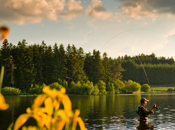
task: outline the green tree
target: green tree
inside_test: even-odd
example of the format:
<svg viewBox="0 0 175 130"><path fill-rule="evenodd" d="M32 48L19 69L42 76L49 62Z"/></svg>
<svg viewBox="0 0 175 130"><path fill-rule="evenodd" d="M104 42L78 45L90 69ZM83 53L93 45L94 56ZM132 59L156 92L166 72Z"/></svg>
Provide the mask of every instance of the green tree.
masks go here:
<svg viewBox="0 0 175 130"><path fill-rule="evenodd" d="M35 45L31 46L33 50L33 57L34 71L35 79L34 83L40 85L42 85L42 66L43 68L42 63L43 65L42 60L42 46L41 46L34 44Z"/></svg>
<svg viewBox="0 0 175 130"><path fill-rule="evenodd" d="M34 73L35 75L34 71L33 56L33 50L29 45L27 48L26 46L25 52L24 56L25 54L24 66L23 71L25 79L25 85L27 92L31 86L31 83L32 85L35 81L35 77Z"/></svg>
<svg viewBox="0 0 175 130"><path fill-rule="evenodd" d="M58 70L58 75L59 77L57 78L64 80L66 79L67 73L66 62L67 64L66 52L64 48L63 44L60 44L58 52L58 56L59 62L57 66L60 68L58 68L59 72Z"/></svg>
<svg viewBox="0 0 175 130"><path fill-rule="evenodd" d="M100 80L99 80L96 85L98 86L99 92L101 94L106 94L106 85L104 81Z"/></svg>
<svg viewBox="0 0 175 130"><path fill-rule="evenodd" d="M133 80L129 80L124 82L125 83L125 87L122 89L126 92L124 93L131 93L135 92L140 91L141 87L142 86L138 83L131 81Z"/></svg>
<svg viewBox="0 0 175 130"><path fill-rule="evenodd" d="M16 66L14 80L15 78L15 86L23 91L27 91L27 87L25 86L26 84L25 79L26 79L24 71L25 65L25 61L26 57L25 54L26 48L26 44L27 44L25 40L21 41L23 42L18 42L17 48L16 46L15 49L14 53L16 53L14 58L14 62Z"/></svg>
<svg viewBox="0 0 175 130"><path fill-rule="evenodd" d="M75 81L73 82L83 81L87 81L87 77L85 73L84 72L83 67L84 69L84 53L82 48L81 47L78 51L74 45L72 45L72 47L69 45L68 44L66 55L67 53L67 62L66 66L68 69L67 74L68 72L67 76L68 74L67 80L68 78L68 84L70 84L70 82Z"/></svg>
<svg viewBox="0 0 175 130"><path fill-rule="evenodd" d="M93 76L92 78L93 72L93 57L90 52L85 54L84 67L84 72L85 72L87 76L90 81L93 81Z"/></svg>
<svg viewBox="0 0 175 130"><path fill-rule="evenodd" d="M51 89L55 89L60 90L63 86L58 83L59 82L55 82L51 84L49 84L49 85Z"/></svg>
<svg viewBox="0 0 175 130"><path fill-rule="evenodd" d="M112 86L107 86L111 84L109 82L113 81L112 80L112 76L110 68L111 68L109 60L107 56L107 53L104 53L103 56L102 65L103 63L104 71L104 79L102 80L104 80L106 84L106 88L107 88Z"/></svg>
<svg viewBox="0 0 175 130"><path fill-rule="evenodd" d="M122 93L122 90L125 86L125 84L123 83L124 82L118 79L114 81L114 86L116 95L117 94Z"/></svg>
<svg viewBox="0 0 175 130"><path fill-rule="evenodd" d="M99 94L99 90L97 85L94 86L94 91L91 93L94 95L98 95Z"/></svg>
<svg viewBox="0 0 175 130"><path fill-rule="evenodd" d="M5 39L2 44L0 59L0 66L4 66L5 68L3 83L4 86L14 86L14 70L15 68L13 59L12 54L12 44L10 43L8 43L7 39Z"/></svg>
<svg viewBox="0 0 175 130"><path fill-rule="evenodd" d="M52 48L53 47L49 46L43 49L46 49L44 50L43 59L43 73L42 71L43 77L43 82L47 84L51 84L51 83L55 82L52 76L54 72L52 71L54 71L53 68L54 68L53 65L53 53Z"/></svg>
<svg viewBox="0 0 175 130"><path fill-rule="evenodd" d="M144 92L150 92L151 90L150 91L150 86L147 84L143 84L141 87L141 91Z"/></svg>
<svg viewBox="0 0 175 130"><path fill-rule="evenodd" d="M93 72L91 76L92 81L95 85L99 80L103 80L104 78L104 67L102 63L102 58L101 60L100 52L95 50L93 50L93 54L92 58L93 56L92 65L92 72Z"/></svg>
<svg viewBox="0 0 175 130"><path fill-rule="evenodd" d="M60 72L59 74L60 69L59 71L60 67L59 65L60 61L60 57L59 59L60 56L57 44L55 43L54 47L53 48L53 53L54 51L53 56L53 60L52 65L53 63L53 69L52 67L53 71L53 74L51 75L52 77L52 79L55 83L60 77Z"/></svg>
<svg viewBox="0 0 175 130"><path fill-rule="evenodd" d="M108 83L106 90L109 94L114 94L115 92L115 88L113 83L109 82Z"/></svg>

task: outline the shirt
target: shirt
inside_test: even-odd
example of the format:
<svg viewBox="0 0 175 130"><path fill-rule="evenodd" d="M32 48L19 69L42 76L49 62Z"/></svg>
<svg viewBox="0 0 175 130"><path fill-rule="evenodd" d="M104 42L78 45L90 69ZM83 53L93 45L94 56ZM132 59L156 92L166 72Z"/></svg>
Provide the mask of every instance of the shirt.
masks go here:
<svg viewBox="0 0 175 130"><path fill-rule="evenodd" d="M137 112L139 115L139 121L144 121L148 120L148 117L150 117L150 114L153 113L153 110L149 110L144 107L145 106L139 105L138 108Z"/></svg>

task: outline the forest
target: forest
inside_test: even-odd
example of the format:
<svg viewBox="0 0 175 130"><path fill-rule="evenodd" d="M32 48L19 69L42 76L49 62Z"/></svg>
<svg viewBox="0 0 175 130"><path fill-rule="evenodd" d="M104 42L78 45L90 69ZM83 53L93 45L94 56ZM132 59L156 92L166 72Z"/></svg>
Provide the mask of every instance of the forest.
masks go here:
<svg viewBox="0 0 175 130"><path fill-rule="evenodd" d="M106 90L111 91L111 86L115 86L116 82L128 83L132 81L134 83L154 85L162 85L175 84L175 66L173 58L158 57L153 53L149 55L141 54L134 56L121 56L114 58L108 57L107 53L104 53L101 55L100 51L94 49L93 52L84 52L83 48L76 48L75 46L70 44L66 47L62 44L55 43L53 47L49 45L48 47L44 41L40 44L28 45L26 40L22 40L16 45L10 44L6 38L2 44L0 51L0 66L4 66L5 68L3 87L13 87L18 88L23 91L28 91L33 86L42 86L43 84L48 85L57 82L71 91L77 92L74 91L72 86L79 84L87 86L91 86L92 84L94 90L96 84L103 84ZM103 93L103 90L98 89Z"/></svg>

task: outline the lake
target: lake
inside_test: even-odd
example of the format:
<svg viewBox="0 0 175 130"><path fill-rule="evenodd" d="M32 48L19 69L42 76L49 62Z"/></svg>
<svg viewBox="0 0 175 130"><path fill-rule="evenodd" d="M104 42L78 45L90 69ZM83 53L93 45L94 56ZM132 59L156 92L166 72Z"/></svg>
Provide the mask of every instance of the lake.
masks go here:
<svg viewBox="0 0 175 130"><path fill-rule="evenodd" d="M155 129L160 130L164 129L169 130L175 129L175 93L165 93L163 94L125 94L115 95L85 96L81 96L69 95L73 105L73 110L78 109L81 111L80 116L83 120L87 129L100 130L107 130L111 129L116 130L134 130L139 123L138 120L138 116L135 112L142 96L150 100L146 106L149 110L155 102L159 108L152 114L148 121L152 125L154 125ZM29 96L25 97L21 96L13 97L5 97L6 101L10 106L6 111L0 111L0 130L6 130L11 123L15 121L20 114L25 113L26 108L31 106L35 97L33 96Z"/></svg>

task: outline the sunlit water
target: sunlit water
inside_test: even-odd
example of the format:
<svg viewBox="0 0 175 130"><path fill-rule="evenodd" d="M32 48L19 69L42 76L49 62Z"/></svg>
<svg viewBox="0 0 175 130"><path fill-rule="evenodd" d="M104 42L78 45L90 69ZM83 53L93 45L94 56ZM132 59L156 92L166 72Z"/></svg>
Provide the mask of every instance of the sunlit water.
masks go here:
<svg viewBox="0 0 175 130"><path fill-rule="evenodd" d="M140 101L141 97L145 97L150 100L146 106L148 109L151 108L154 103L156 103L158 107L154 114L152 114L148 121L152 126L153 124L156 130L171 130L175 129L175 93L167 93L165 94L146 94L142 95L138 94L134 95L133 94L113 95L90 96L79 96L69 95L70 98L73 104L73 110L78 109L81 111L80 116L84 121L87 129L98 130L134 130L139 123L138 120L138 116L135 112ZM20 114L25 113L26 108L31 106L35 97L29 96L31 97L5 97L6 101L10 106L9 110L4 111L0 111L0 130L6 130L11 123L15 121Z"/></svg>

